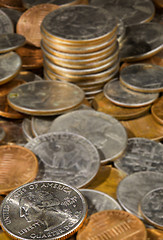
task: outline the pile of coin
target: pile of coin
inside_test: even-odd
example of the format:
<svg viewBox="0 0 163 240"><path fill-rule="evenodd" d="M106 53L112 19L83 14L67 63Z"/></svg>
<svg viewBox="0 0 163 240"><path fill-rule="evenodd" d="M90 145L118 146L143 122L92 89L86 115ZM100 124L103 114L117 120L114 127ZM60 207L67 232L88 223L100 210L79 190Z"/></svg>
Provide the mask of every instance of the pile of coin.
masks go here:
<svg viewBox="0 0 163 240"><path fill-rule="evenodd" d="M78 6L69 6L64 8L60 8L47 15L44 19L41 26L42 41L41 44L44 56L44 75L46 79L57 79L74 83L81 87L85 92L87 99L90 99L96 94L101 91L104 84L106 82L117 74L119 67L119 53L117 41L117 22L115 18L109 15L107 11L104 9L96 7L84 5ZM92 19L90 20L90 15Z"/></svg>

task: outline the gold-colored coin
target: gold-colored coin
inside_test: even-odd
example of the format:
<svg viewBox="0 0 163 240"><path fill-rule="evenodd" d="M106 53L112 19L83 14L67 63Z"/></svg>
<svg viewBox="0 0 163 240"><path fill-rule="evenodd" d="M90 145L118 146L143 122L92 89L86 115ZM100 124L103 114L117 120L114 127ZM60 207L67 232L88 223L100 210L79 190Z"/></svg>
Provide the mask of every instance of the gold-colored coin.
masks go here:
<svg viewBox="0 0 163 240"><path fill-rule="evenodd" d="M161 230L155 229L147 228L147 240L163 240L163 231Z"/></svg>
<svg viewBox="0 0 163 240"><path fill-rule="evenodd" d="M151 110L152 115L158 123L163 125L163 96L161 97L152 105Z"/></svg>

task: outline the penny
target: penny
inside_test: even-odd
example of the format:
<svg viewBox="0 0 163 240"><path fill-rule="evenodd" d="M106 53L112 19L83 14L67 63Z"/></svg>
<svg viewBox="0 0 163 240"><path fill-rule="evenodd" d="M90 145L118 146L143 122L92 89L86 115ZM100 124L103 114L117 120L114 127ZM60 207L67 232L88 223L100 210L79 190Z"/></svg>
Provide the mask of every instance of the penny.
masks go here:
<svg viewBox="0 0 163 240"><path fill-rule="evenodd" d="M84 223L83 227L78 231L77 236L77 240L86 240L95 238L95 239L99 240L110 239L121 240L125 239L125 238L129 240L133 239L146 240L147 233L144 224L136 217L130 213L120 210L107 210L95 213L88 218Z"/></svg>
<svg viewBox="0 0 163 240"><path fill-rule="evenodd" d="M147 230L147 240L162 240L163 236L163 231L158 229L154 229L149 228L145 229Z"/></svg>
<svg viewBox="0 0 163 240"><path fill-rule="evenodd" d="M3 140L5 136L5 132L3 128L1 126L0 128L0 141L2 141Z"/></svg>
<svg viewBox="0 0 163 240"><path fill-rule="evenodd" d="M99 212L105 210L112 210L116 209L121 210L121 208L117 201L113 198L109 196L109 195L99 191L91 189L80 189L80 191L83 195L85 198L88 205L88 213L87 215L88 217L93 214L97 212Z"/></svg>
<svg viewBox="0 0 163 240"><path fill-rule="evenodd" d="M151 106L151 105L143 107L135 108L122 107L117 105L113 103L108 99L104 96L104 93L100 93L96 95L92 102L92 107L97 111L103 112L111 115L119 120L128 120L133 119L139 117L147 112Z"/></svg>
<svg viewBox="0 0 163 240"><path fill-rule="evenodd" d="M16 78L15 78L8 82L0 86L0 97L6 96L11 90L17 86L18 86L24 83L24 80L18 79L16 75Z"/></svg>
<svg viewBox="0 0 163 240"><path fill-rule="evenodd" d="M33 81L35 82L30 82L17 87L12 90L8 95L8 102L10 106L14 109L27 114L40 116L57 114L75 108L81 104L84 98L84 92L77 86L73 84L64 82L54 81Z"/></svg>
<svg viewBox="0 0 163 240"><path fill-rule="evenodd" d="M0 53L3 53L7 52L12 51L24 45L26 40L23 36L15 33L11 33L9 34L1 34L0 37Z"/></svg>
<svg viewBox="0 0 163 240"><path fill-rule="evenodd" d="M17 74L16 78L22 80L26 82L30 82L35 81L43 80L39 75L32 73L34 72L28 71L20 71L18 75Z"/></svg>
<svg viewBox="0 0 163 240"><path fill-rule="evenodd" d="M16 29L17 33L18 33L22 35L26 38L28 44L35 45L33 46L40 47L40 42L41 38L40 29L41 24L46 15L55 10L59 7L58 6L53 4L49 4L45 3L47 4L40 4L32 7L25 11L20 17L18 21Z"/></svg>
<svg viewBox="0 0 163 240"><path fill-rule="evenodd" d="M158 228L163 229L163 221L162 217L163 207L163 188L157 188L150 191L143 197L143 198L140 203L140 208L142 215L147 222L152 225L153 225Z"/></svg>
<svg viewBox="0 0 163 240"><path fill-rule="evenodd" d="M163 29L161 24L156 23L152 22L154 23L147 23L139 24L127 27L126 30L126 34L122 44L120 46L120 55L121 61L136 61L146 59L153 56L161 50L162 50L163 44Z"/></svg>
<svg viewBox="0 0 163 240"><path fill-rule="evenodd" d="M161 97L152 105L151 110L152 115L158 123L163 125L163 111L162 113L163 105L163 96Z"/></svg>
<svg viewBox="0 0 163 240"><path fill-rule="evenodd" d="M144 171L146 172L139 172L129 175L122 180L119 184L117 190L117 197L120 204L125 210L133 214L142 219L141 212L140 214L139 207L139 203L146 193L154 189L154 188L158 188L163 186L163 174L161 173L149 171Z"/></svg>
<svg viewBox="0 0 163 240"><path fill-rule="evenodd" d="M146 171L150 171L163 173L163 146L162 144L152 140L144 138L129 138L128 141L127 147L124 156L114 162L115 167L123 171L127 174L131 174L135 172Z"/></svg>
<svg viewBox="0 0 163 240"><path fill-rule="evenodd" d="M31 124L31 120L27 118L24 118L23 122L22 123L22 129L25 136L28 141L32 140L35 136L34 135L32 131Z"/></svg>
<svg viewBox="0 0 163 240"><path fill-rule="evenodd" d="M4 13L0 8L0 34L5 34L6 32L6 34L10 33L14 33L14 28L11 20L6 13Z"/></svg>
<svg viewBox="0 0 163 240"><path fill-rule="evenodd" d="M1 215L0 220L3 230L13 238L22 239L45 239L43 240L62 239L67 238L74 234L81 226L86 217L87 208L85 200L81 193L76 189L66 184L54 181L40 181L27 184L20 187L8 194L3 203L1 209ZM16 225L14 223L16 218ZM8 217L6 220L6 215Z"/></svg>
<svg viewBox="0 0 163 240"><path fill-rule="evenodd" d="M5 6L11 8L9 7L14 8L18 8L19 9L20 8L21 10L22 6L22 1L20 0L14 0L16 1L10 0L0 0L0 4L4 5Z"/></svg>
<svg viewBox="0 0 163 240"><path fill-rule="evenodd" d="M0 159L0 166L1 164L0 170L1 174L0 181L0 194L4 194L24 184L34 180L36 176L38 168L38 161L35 155L29 150L23 147L16 145L4 145L0 147L1 154Z"/></svg>
<svg viewBox="0 0 163 240"><path fill-rule="evenodd" d="M13 239L9 237L6 233L2 232L0 232L0 240L10 240Z"/></svg>

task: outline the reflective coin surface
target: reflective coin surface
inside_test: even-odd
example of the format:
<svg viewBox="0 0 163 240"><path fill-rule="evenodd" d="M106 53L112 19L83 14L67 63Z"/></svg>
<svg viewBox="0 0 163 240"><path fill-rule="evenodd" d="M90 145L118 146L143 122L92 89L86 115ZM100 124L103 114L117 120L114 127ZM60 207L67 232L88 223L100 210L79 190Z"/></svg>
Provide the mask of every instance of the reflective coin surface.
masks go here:
<svg viewBox="0 0 163 240"><path fill-rule="evenodd" d="M142 219L141 212L140 214L139 208L139 204L141 200L145 195L147 193L155 188L158 188L163 186L163 175L162 173L147 171L145 172L140 172L134 173L124 178L119 184L117 190L117 196L118 200L121 205L126 211L131 213Z"/></svg>
<svg viewBox="0 0 163 240"><path fill-rule="evenodd" d="M100 112L85 110L78 110L62 115L55 119L50 128L49 132L60 131L73 132L83 136L90 140L96 147L100 155L101 163L105 164L106 163L114 160L124 153L127 143L127 137L126 132L118 120L109 115Z"/></svg>
<svg viewBox="0 0 163 240"><path fill-rule="evenodd" d="M3 128L1 126L0 128L0 141L2 141L3 140L5 136L5 132Z"/></svg>
<svg viewBox="0 0 163 240"><path fill-rule="evenodd" d="M82 193L86 200L88 207L88 212L87 216L89 216L97 212L99 212L105 210L112 210L116 209L121 210L121 208L117 201L113 198L107 194L104 193L96 190L90 189L80 189L81 194Z"/></svg>
<svg viewBox="0 0 163 240"><path fill-rule="evenodd" d="M116 168L117 168L123 171L127 174L131 174L135 172L146 171L150 171L163 173L163 144L144 138L129 138L128 141L127 147L125 153L122 158L119 159L114 162Z"/></svg>
<svg viewBox="0 0 163 240"><path fill-rule="evenodd" d="M147 236L148 238L146 239L153 240L162 240L163 238L163 230L148 228L147 229Z"/></svg>
<svg viewBox="0 0 163 240"><path fill-rule="evenodd" d="M17 87L12 90L8 95L8 101L10 106L16 110L25 113L33 115L52 115L62 113L67 110L71 109L81 104L84 98L84 92L77 86L73 84L56 81L33 81L35 82L30 82Z"/></svg>
<svg viewBox="0 0 163 240"><path fill-rule="evenodd" d="M32 140L35 136L34 135L32 131L31 124L31 120L28 118L24 118L23 122L22 123L22 129L25 136L28 141Z"/></svg>
<svg viewBox="0 0 163 240"><path fill-rule="evenodd" d="M163 186L162 188L158 188L151 191L146 194L143 198L140 203L140 207L142 215L146 221L152 225L153 225L158 228L163 229L163 220L162 216L163 210Z"/></svg>
<svg viewBox="0 0 163 240"><path fill-rule="evenodd" d="M55 133L45 134L37 137L25 145L29 149L34 152L39 159L39 171L36 180L55 180L59 181L64 182L73 186L79 188L85 185L91 181L96 175L99 169L100 161L98 153L96 149L90 141L83 137L79 135L75 134L63 132L59 133Z"/></svg>
<svg viewBox="0 0 163 240"><path fill-rule="evenodd" d="M19 47L23 46L25 43L26 39L22 35L14 33L9 33L11 34L1 34L0 37L0 53L3 53L11 51L17 49Z"/></svg>
<svg viewBox="0 0 163 240"><path fill-rule="evenodd" d="M40 181L24 185L18 188L7 195L1 206L1 214L0 220L2 227L12 238L28 240L34 239L53 240L61 239L67 238L75 233L81 226L86 216L87 208L85 200L81 193L76 189L66 184L54 181Z"/></svg>
<svg viewBox="0 0 163 240"><path fill-rule="evenodd" d="M163 110L162 112L163 108L163 96L161 97L152 105L151 110L152 115L158 123L163 125Z"/></svg>
<svg viewBox="0 0 163 240"><path fill-rule="evenodd" d="M5 34L6 32L6 34L10 33L14 33L14 29L13 24L11 20L6 13L4 13L1 9L0 12L0 34Z"/></svg>

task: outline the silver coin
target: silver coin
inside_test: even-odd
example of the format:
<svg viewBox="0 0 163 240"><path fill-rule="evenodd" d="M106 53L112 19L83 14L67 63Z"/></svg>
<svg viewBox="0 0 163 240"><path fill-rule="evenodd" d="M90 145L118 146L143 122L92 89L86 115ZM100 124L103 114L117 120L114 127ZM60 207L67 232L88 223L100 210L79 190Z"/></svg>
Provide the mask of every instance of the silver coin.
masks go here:
<svg viewBox="0 0 163 240"><path fill-rule="evenodd" d="M10 33L14 33L14 29L13 24L11 20L6 13L1 10L0 11L0 34L5 34L6 32L6 34Z"/></svg>
<svg viewBox="0 0 163 240"><path fill-rule="evenodd" d="M64 182L78 188L84 186L92 180L96 175L99 169L100 161L98 153L96 149L90 141L83 137L79 135L70 133L62 132L57 133L55 132L53 133L46 134L36 137L24 146L28 148L35 153L39 160L39 170L37 175L36 180L55 180L59 181Z"/></svg>
<svg viewBox="0 0 163 240"><path fill-rule="evenodd" d="M125 85L127 87L136 91L145 92L159 92L163 91L163 67L157 66L159 65L149 64L135 64L128 66L121 71L120 74L120 79L121 83Z"/></svg>
<svg viewBox="0 0 163 240"><path fill-rule="evenodd" d="M2 141L3 140L5 136L5 132L3 128L1 126L0 128L0 141Z"/></svg>
<svg viewBox="0 0 163 240"><path fill-rule="evenodd" d="M107 83L106 84L103 91L106 98L108 99L115 104L125 107L140 107L148 105L154 102L159 96L159 94L157 93L144 93L133 91L127 88L121 84L118 78L112 80Z"/></svg>
<svg viewBox="0 0 163 240"><path fill-rule="evenodd" d="M11 51L17 49L19 47L23 46L25 44L26 40L24 36L14 33L9 33L11 34L0 34L0 53L3 53Z"/></svg>
<svg viewBox="0 0 163 240"><path fill-rule="evenodd" d="M147 222L157 227L158 228L163 229L163 188L157 188L147 193L143 198L140 203L140 207L142 215Z"/></svg>
<svg viewBox="0 0 163 240"><path fill-rule="evenodd" d="M0 85L1 85L13 79L18 73L19 72L22 65L22 63L21 59L17 53L13 52L8 52L10 53L7 53L0 55Z"/></svg>
<svg viewBox="0 0 163 240"><path fill-rule="evenodd" d="M45 240L55 240L63 238L66 238L76 232L81 226L86 216L87 208L85 200L81 193L76 189L69 185L54 181L40 181L23 185L10 193L6 197L3 202L1 206L0 213L0 221L4 231L8 233L11 237L22 240L40 239Z"/></svg>
<svg viewBox="0 0 163 240"><path fill-rule="evenodd" d="M113 14L113 15L118 17L124 22L125 26L129 26L135 24L139 24L141 23L150 21L154 16L155 12L155 8L153 2L150 0L145 0L143 1L139 0L135 0L134 2L131 0L124 0L126 1L118 0L91 0L90 4L95 6L102 7L109 11L109 14Z"/></svg>
<svg viewBox="0 0 163 240"><path fill-rule="evenodd" d="M116 20L118 21L117 27L118 25L117 34L117 40L120 44L121 43L125 36L126 32L126 28L123 21L120 19Z"/></svg>
<svg viewBox="0 0 163 240"><path fill-rule="evenodd" d="M56 81L35 81L33 82L26 83L17 87L10 91L8 95L8 99L9 105L16 110L25 113L38 116L51 115L62 113L67 110L72 109L76 107L81 104L84 98L84 93L81 88L73 84Z"/></svg>
<svg viewBox="0 0 163 240"><path fill-rule="evenodd" d="M127 135L125 129L118 120L107 114L101 112L85 110L77 110L63 115L56 118L52 124L50 128L49 132L61 131L72 132L83 136L90 140L96 147L99 152L101 161L104 164L117 158L122 155L127 145Z"/></svg>
<svg viewBox="0 0 163 240"><path fill-rule="evenodd" d="M162 24L154 23L142 23L144 24L139 24L131 26L126 28L126 33L123 41L120 46L120 57L121 61L136 61L146 59L154 55L158 52L163 48L163 31Z"/></svg>
<svg viewBox="0 0 163 240"><path fill-rule="evenodd" d="M88 212L87 216L89 216L97 212L105 210L112 210L116 209L121 210L121 207L116 200L107 194L100 191L95 190L91 189L81 189L80 192L82 193L86 200L88 207Z"/></svg>
<svg viewBox="0 0 163 240"><path fill-rule="evenodd" d="M143 138L129 138L128 140L127 147L125 153L122 158L119 159L114 162L116 168L117 168L123 171L127 174L131 174L135 172L146 171L150 171L163 173L163 144L157 142L149 139Z"/></svg>
<svg viewBox="0 0 163 240"><path fill-rule="evenodd" d="M25 81L25 82L29 82L43 80L40 76L32 72L28 71L20 71L18 75L17 74L17 79L21 79Z"/></svg>
<svg viewBox="0 0 163 240"><path fill-rule="evenodd" d="M32 121L28 118L24 118L23 122L22 123L22 129L25 136L28 141L32 140L35 136L34 135L32 131L31 122Z"/></svg>
<svg viewBox="0 0 163 240"><path fill-rule="evenodd" d="M37 136L47 133L48 133L48 132L50 128L52 123L56 117L57 116L47 116L45 117L32 117L31 121L31 125L32 131L36 137Z"/></svg>
<svg viewBox="0 0 163 240"><path fill-rule="evenodd" d="M144 172L140 172L134 173L124 178L119 184L117 190L117 198L122 207L127 211L133 214L142 219L143 219L139 210L139 204L141 200L147 192L151 191L152 189L162 187L163 185L163 174L157 172L148 171Z"/></svg>

